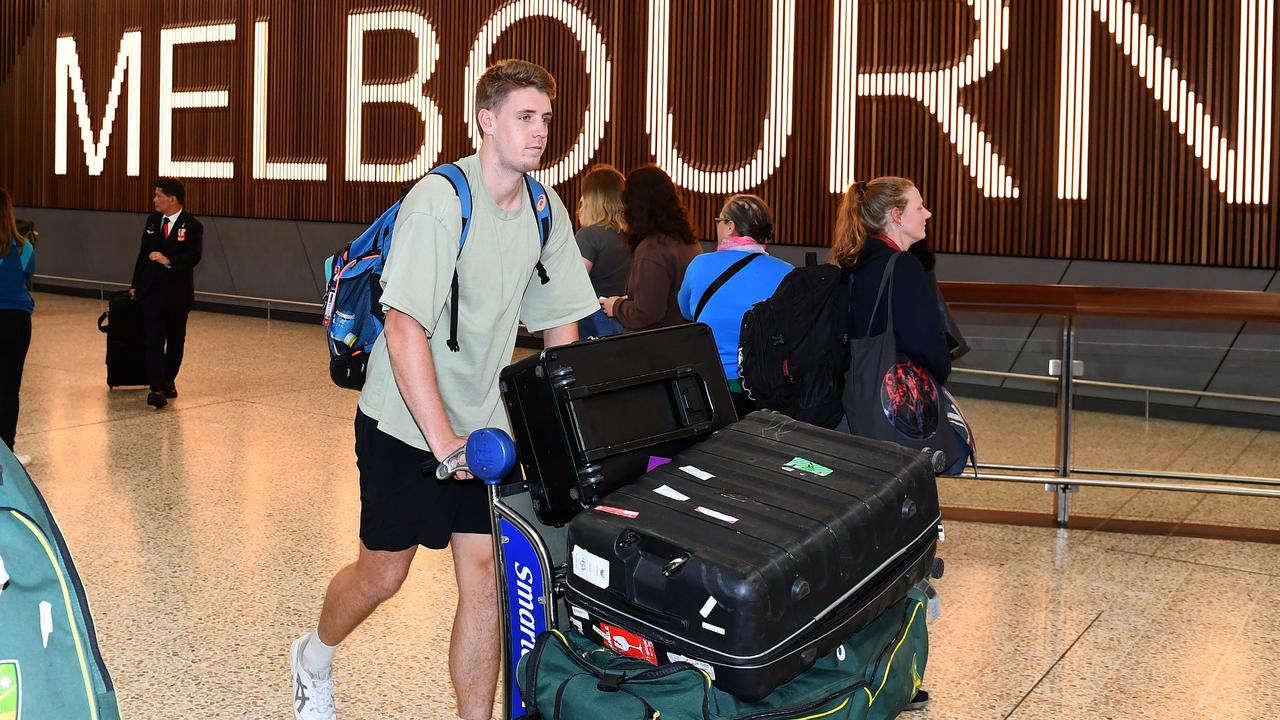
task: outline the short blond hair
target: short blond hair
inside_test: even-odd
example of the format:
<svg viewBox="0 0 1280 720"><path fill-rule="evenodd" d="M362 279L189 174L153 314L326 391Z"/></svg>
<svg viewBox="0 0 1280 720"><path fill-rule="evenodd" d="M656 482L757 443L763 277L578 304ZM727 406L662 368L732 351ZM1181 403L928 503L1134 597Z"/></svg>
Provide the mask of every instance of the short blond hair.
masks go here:
<svg viewBox="0 0 1280 720"><path fill-rule="evenodd" d="M625 205L623 201L623 192L625 185L625 176L610 164L599 164L590 168L584 177L580 200L579 219L583 225L602 225L620 233L625 230Z"/></svg>
<svg viewBox="0 0 1280 720"><path fill-rule="evenodd" d="M522 60L509 59L497 62L487 68L476 83L475 96L477 110L485 109L495 113L513 91L531 86L554 100L556 95L556 83L554 77L542 66Z"/></svg>

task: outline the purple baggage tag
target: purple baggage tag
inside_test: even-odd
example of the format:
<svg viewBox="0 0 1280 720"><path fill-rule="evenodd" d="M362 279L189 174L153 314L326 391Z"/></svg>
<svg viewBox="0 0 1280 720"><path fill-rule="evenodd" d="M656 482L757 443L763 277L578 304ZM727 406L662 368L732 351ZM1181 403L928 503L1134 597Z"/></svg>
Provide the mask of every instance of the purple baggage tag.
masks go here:
<svg viewBox="0 0 1280 720"><path fill-rule="evenodd" d="M650 472L657 468L670 463L672 460L668 458L656 456L650 456L648 462L646 472Z"/></svg>

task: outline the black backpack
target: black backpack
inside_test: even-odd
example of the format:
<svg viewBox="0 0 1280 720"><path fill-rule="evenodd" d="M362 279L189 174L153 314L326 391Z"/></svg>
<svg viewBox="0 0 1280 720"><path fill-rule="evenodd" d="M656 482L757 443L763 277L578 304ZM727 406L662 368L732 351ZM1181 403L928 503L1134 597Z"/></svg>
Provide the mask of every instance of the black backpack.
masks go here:
<svg viewBox="0 0 1280 720"><path fill-rule="evenodd" d="M805 267L797 268L787 275L770 298L756 304L744 314L740 332L739 367L742 386L749 399L759 407L775 410L798 420L834 429L843 417L841 404L844 376L848 361L848 273L837 266L817 263L816 253L808 253Z"/></svg>

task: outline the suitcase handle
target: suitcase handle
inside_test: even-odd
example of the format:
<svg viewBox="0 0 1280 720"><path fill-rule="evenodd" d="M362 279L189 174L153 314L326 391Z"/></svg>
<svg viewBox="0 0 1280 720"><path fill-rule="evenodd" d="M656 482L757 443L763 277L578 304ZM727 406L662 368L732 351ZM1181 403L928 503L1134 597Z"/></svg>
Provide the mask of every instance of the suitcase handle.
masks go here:
<svg viewBox="0 0 1280 720"><path fill-rule="evenodd" d="M575 400L590 396L657 382L669 379L676 379L698 375L692 366L682 366L645 374L632 376L594 384L578 386L570 385L563 390L566 400Z"/></svg>
<svg viewBox="0 0 1280 720"><path fill-rule="evenodd" d="M583 454L585 460L590 463L618 454L622 454L643 448L662 444L671 441L694 436L707 431L713 426L710 420L656 435L652 435L627 442L594 449L586 450Z"/></svg>
<svg viewBox="0 0 1280 720"><path fill-rule="evenodd" d="M108 333L108 324L105 322L108 318L109 312L103 312L99 317L97 321L97 326L100 332L104 333Z"/></svg>
<svg viewBox="0 0 1280 720"><path fill-rule="evenodd" d="M673 393L682 428L674 433L667 433L662 436L664 440L684 437L702 432L709 427L716 412L707 383L692 365L673 368L589 385L575 386L571 370L554 381L568 402L619 390L671 380L670 388ZM706 409L706 419L695 421L691 416L688 402L678 380L691 379L695 381ZM628 450L653 444L653 438L649 438L638 445L632 445Z"/></svg>
<svg viewBox="0 0 1280 720"><path fill-rule="evenodd" d="M588 385L574 386L571 370L557 379L558 387L565 397L572 423L577 427L577 414L574 409L573 401L633 387L670 381L669 388L682 426L660 434L651 435L612 445L583 450L583 459L589 464L611 456L703 434L712 428L717 411L706 382L693 366L681 366L674 368ZM692 380L696 390L689 388L692 392L697 392L705 409L699 418L693 417L685 388L681 384L681 380Z"/></svg>

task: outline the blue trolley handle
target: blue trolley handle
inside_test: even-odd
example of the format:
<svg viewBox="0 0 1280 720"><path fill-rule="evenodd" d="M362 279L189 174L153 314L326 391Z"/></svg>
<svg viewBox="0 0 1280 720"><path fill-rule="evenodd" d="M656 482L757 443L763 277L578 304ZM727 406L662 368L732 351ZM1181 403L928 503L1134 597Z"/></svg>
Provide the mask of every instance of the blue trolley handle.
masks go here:
<svg viewBox="0 0 1280 720"><path fill-rule="evenodd" d="M443 481L459 471L469 472L490 486L497 486L514 469L517 458L515 444L509 434L498 428L483 428L474 432L469 436L466 444L451 453L440 462L435 472L436 478Z"/></svg>

